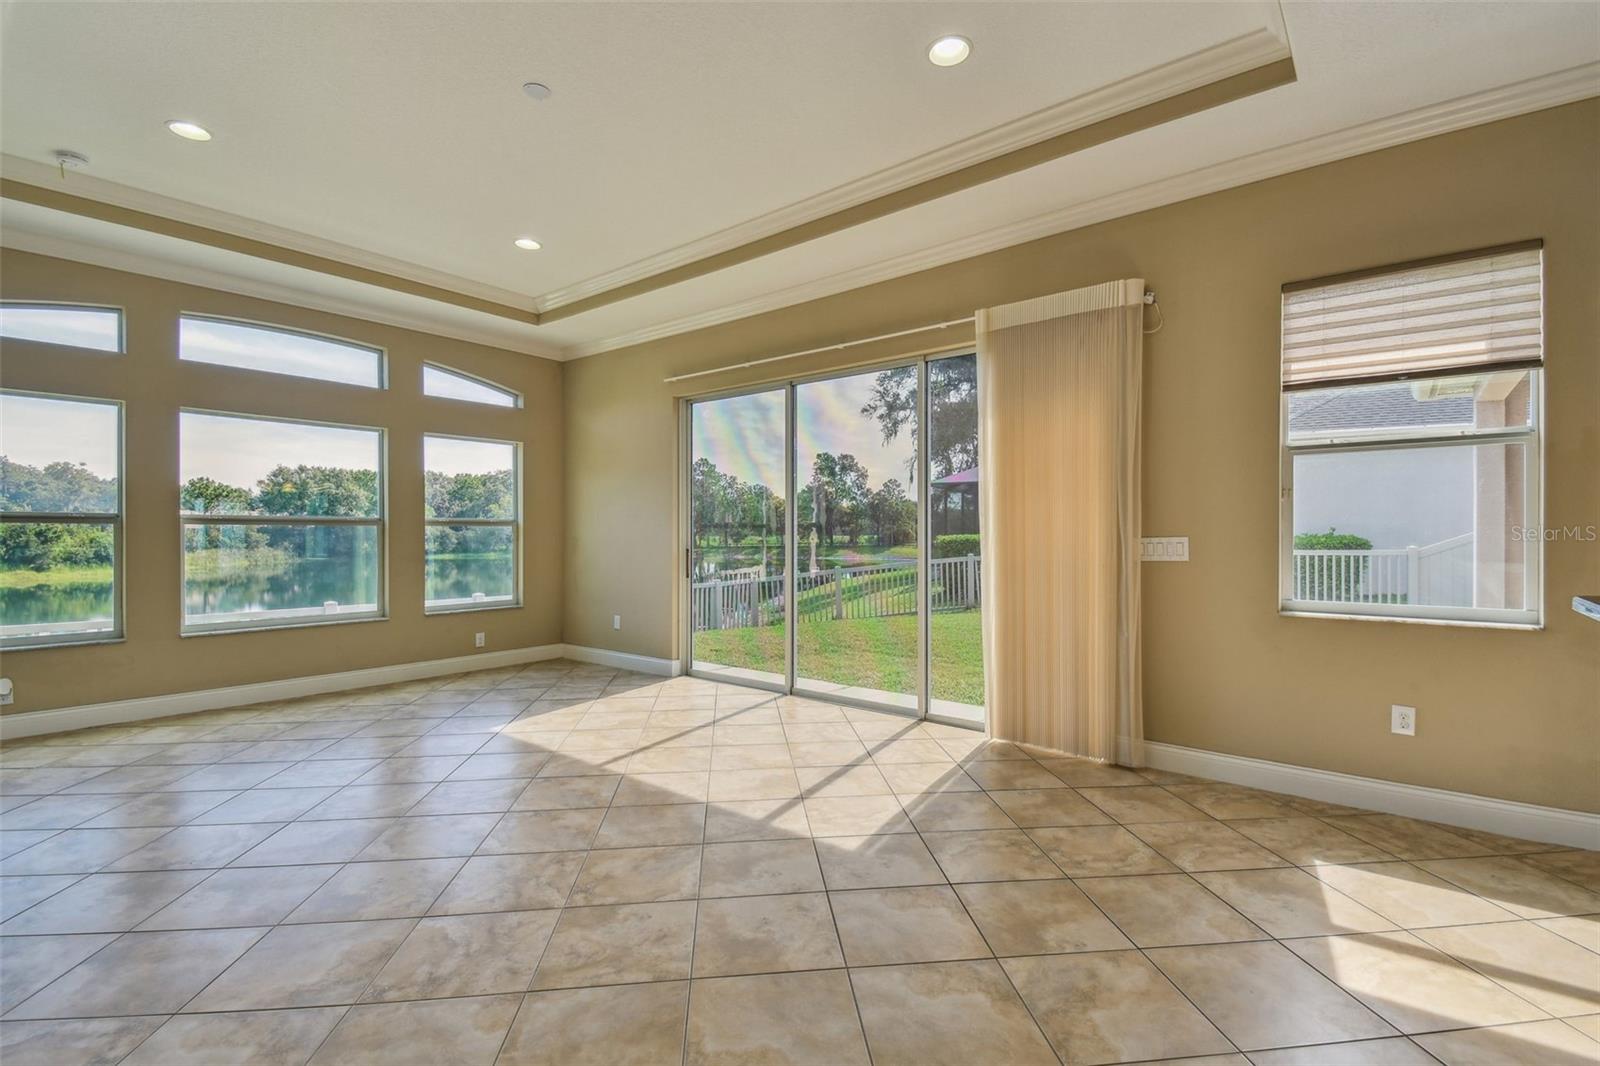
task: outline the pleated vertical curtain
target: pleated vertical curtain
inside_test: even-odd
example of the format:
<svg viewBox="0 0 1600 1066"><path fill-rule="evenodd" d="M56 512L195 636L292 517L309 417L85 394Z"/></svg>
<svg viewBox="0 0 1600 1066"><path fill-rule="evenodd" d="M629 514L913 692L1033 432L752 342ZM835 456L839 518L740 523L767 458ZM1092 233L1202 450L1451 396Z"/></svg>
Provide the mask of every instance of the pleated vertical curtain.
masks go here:
<svg viewBox="0 0 1600 1066"><path fill-rule="evenodd" d="M1104 761L1141 766L1143 739L1140 669L1140 407L1144 280L1131 278L977 312L985 677L990 734L994 737Z"/></svg>

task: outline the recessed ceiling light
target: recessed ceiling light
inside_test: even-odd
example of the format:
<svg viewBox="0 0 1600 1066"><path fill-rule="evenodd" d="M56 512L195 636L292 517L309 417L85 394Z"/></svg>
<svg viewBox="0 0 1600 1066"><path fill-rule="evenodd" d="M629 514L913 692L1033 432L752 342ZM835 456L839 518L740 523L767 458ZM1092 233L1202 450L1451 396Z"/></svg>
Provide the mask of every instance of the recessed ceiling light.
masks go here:
<svg viewBox="0 0 1600 1066"><path fill-rule="evenodd" d="M542 246L540 242L530 237L521 237L514 240L515 247L525 250L539 250Z"/></svg>
<svg viewBox="0 0 1600 1066"><path fill-rule="evenodd" d="M204 142L212 139L211 133L206 129L198 124L189 121L174 119L166 122L166 127L173 133L188 140Z"/></svg>
<svg viewBox="0 0 1600 1066"><path fill-rule="evenodd" d="M552 90L546 85L542 83L529 81L522 86L524 93L537 102L548 99L552 94Z"/></svg>
<svg viewBox="0 0 1600 1066"><path fill-rule="evenodd" d="M964 37L957 35L949 35L937 39L929 48L928 59L937 66L947 67L957 65L967 59L971 52L971 42Z"/></svg>

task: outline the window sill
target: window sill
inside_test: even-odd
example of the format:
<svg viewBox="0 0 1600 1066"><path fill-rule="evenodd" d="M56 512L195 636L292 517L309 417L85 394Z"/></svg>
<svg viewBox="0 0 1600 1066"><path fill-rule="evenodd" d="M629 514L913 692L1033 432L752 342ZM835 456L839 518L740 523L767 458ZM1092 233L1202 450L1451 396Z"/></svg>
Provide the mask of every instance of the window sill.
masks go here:
<svg viewBox="0 0 1600 1066"><path fill-rule="evenodd" d="M203 637L247 633L258 633L271 631L316 628L331 626L389 621L388 614L366 615L311 621L290 621L245 625L222 625L211 627L192 627L180 629L180 638Z"/></svg>
<svg viewBox="0 0 1600 1066"><path fill-rule="evenodd" d="M495 603L478 606L473 605L425 607L424 614L430 617L457 614L477 613L492 611L521 609L524 605L519 602L512 603Z"/></svg>
<svg viewBox="0 0 1600 1066"><path fill-rule="evenodd" d="M119 635L73 640L48 641L35 643L0 644L0 653L11 654L16 652L84 647L89 646L122 644L128 642L125 636Z"/></svg>
<svg viewBox="0 0 1600 1066"><path fill-rule="evenodd" d="M1354 613L1344 613L1287 609L1278 610L1279 617L1290 618L1390 623L1452 627L1495 629L1534 632L1545 629L1543 622L1516 622L1485 620L1432 618Z"/></svg>

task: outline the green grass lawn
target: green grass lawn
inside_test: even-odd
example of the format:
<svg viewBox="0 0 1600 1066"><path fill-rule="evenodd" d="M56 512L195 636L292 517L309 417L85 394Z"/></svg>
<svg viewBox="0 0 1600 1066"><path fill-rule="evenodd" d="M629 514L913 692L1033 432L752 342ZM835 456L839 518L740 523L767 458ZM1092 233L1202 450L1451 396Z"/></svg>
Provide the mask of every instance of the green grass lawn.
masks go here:
<svg viewBox="0 0 1600 1066"><path fill-rule="evenodd" d="M802 618L797 631L798 657L804 676L833 683L864 686L892 692L915 692L916 620L914 614L893 617L843 620ZM980 611L936 613L931 618L932 697L977 705L983 704L983 671ZM697 633L694 638L694 656L697 660L781 674L784 669L784 636L781 624Z"/></svg>

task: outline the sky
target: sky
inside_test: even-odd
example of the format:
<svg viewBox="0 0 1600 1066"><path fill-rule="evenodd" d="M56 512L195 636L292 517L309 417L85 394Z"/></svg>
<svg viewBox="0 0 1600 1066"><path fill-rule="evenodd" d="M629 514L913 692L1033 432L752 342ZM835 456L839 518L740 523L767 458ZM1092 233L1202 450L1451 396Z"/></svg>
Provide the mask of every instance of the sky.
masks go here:
<svg viewBox="0 0 1600 1066"><path fill-rule="evenodd" d="M515 446L511 443L430 436L424 438L424 465L426 470L451 475L463 473L484 473L515 468Z"/></svg>
<svg viewBox="0 0 1600 1066"><path fill-rule="evenodd" d="M378 388L382 382L382 353L375 349L275 329L201 319L185 318L180 321L180 359L254 369Z"/></svg>
<svg viewBox="0 0 1600 1066"><path fill-rule="evenodd" d="M34 340L114 352L120 350L120 314L114 310L67 307L39 307L12 306L0 308L0 337Z"/></svg>
<svg viewBox="0 0 1600 1066"><path fill-rule="evenodd" d="M0 452L15 462L41 468L51 462L64 461L86 464L91 473L103 478L117 477L118 411L114 404L58 400L12 394L0 395Z"/></svg>
<svg viewBox="0 0 1600 1066"><path fill-rule="evenodd" d="M878 489L888 478L897 478L913 499L916 495L910 483L909 462L914 453L914 426L907 425L896 440L884 446L877 420L859 413L869 398L875 372L798 385L796 463L801 478L806 477L818 452L854 455L869 472L869 489ZM695 403L692 427L693 458L710 458L720 470L751 483L764 484L781 495L784 476L784 391L779 390Z"/></svg>
<svg viewBox="0 0 1600 1066"><path fill-rule="evenodd" d="M180 417L180 483L202 476L250 490L276 466L307 465L374 469L378 468L381 433L376 430L354 429L183 412Z"/></svg>

